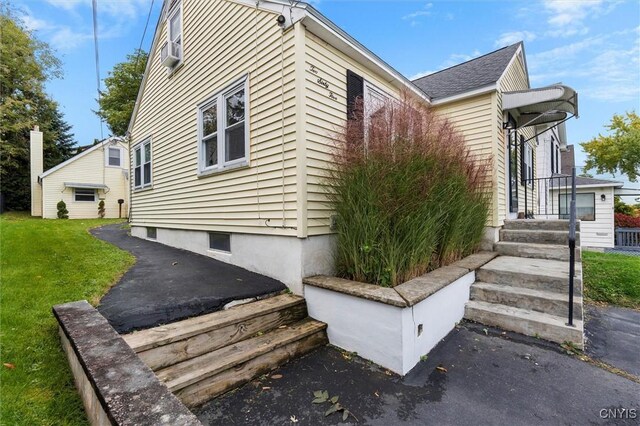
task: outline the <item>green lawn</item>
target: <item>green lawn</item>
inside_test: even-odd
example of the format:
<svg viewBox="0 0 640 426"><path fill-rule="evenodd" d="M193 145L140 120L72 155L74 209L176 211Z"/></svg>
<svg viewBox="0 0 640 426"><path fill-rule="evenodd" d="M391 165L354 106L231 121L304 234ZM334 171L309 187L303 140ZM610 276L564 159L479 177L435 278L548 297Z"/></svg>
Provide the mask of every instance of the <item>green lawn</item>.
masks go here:
<svg viewBox="0 0 640 426"><path fill-rule="evenodd" d="M134 262L133 256L90 235L88 229L104 224L118 222L114 220L50 220L34 219L24 214L7 213L0 216L0 349L0 358L3 364L0 368L0 425L66 425L87 424L81 401L76 392L66 359L60 345L56 323L51 311L52 305L77 300L86 299L95 304L106 291Z"/></svg>
<svg viewBox="0 0 640 426"><path fill-rule="evenodd" d="M586 298L591 301L602 302L625 307L640 309L640 257L609 253L582 251L583 263L583 275Z"/></svg>

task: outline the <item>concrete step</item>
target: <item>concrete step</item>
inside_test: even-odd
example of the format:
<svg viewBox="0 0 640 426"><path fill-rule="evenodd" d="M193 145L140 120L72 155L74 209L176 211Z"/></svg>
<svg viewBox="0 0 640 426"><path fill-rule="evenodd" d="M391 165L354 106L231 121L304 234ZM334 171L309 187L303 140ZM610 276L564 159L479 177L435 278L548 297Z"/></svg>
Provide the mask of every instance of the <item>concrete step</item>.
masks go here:
<svg viewBox="0 0 640 426"><path fill-rule="evenodd" d="M477 282L471 286L471 299L473 300L505 305L523 309L527 309L561 317L568 317L568 294L537 290L500 284ZM574 318L582 320L582 297L574 296Z"/></svg>
<svg viewBox="0 0 640 426"><path fill-rule="evenodd" d="M528 219L519 219L515 220L505 220L504 225L504 229L519 230L544 230L569 231L569 220L550 220ZM580 222L576 222L576 231L580 231Z"/></svg>
<svg viewBox="0 0 640 426"><path fill-rule="evenodd" d="M187 406L195 406L235 388L255 378L272 370L291 359L304 354L327 343L326 324L307 318L292 325L279 328L273 330L185 361L157 371L158 378Z"/></svg>
<svg viewBox="0 0 640 426"><path fill-rule="evenodd" d="M124 339L145 363L154 371L216 350L252 337L259 333L265 333L276 328L294 323L307 317L306 303L302 297L289 294L283 294L262 300L235 306L228 309L125 335Z"/></svg>
<svg viewBox="0 0 640 426"><path fill-rule="evenodd" d="M503 256L511 256L528 258L551 259L549 260L569 261L569 249L567 245L543 244L500 241L494 244L494 251ZM576 261L581 261L581 251L579 246L575 250Z"/></svg>
<svg viewBox="0 0 640 426"><path fill-rule="evenodd" d="M574 320L575 327L566 326L566 318L542 313L531 310L480 301L469 301L465 308L465 319L535 337L541 338L558 343L569 342L582 349L584 345L583 322L579 320Z"/></svg>
<svg viewBox="0 0 640 426"><path fill-rule="evenodd" d="M569 263L555 260L516 257L510 256L499 256L476 271L476 280L482 282L508 285L546 291L568 294L569 278ZM582 265L579 261L575 263L576 271L574 282L574 295L582 295Z"/></svg>
<svg viewBox="0 0 640 426"><path fill-rule="evenodd" d="M547 230L532 230L510 229L502 229L499 231L500 241L545 244L562 245L568 245L569 231ZM576 245L580 246L579 232L576 232Z"/></svg>

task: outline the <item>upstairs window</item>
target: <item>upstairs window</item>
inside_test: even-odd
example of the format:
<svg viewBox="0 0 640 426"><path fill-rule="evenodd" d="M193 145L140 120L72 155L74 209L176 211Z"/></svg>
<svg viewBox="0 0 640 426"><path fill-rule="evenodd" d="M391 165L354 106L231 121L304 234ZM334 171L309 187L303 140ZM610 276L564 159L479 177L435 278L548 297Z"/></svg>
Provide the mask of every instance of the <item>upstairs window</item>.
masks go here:
<svg viewBox="0 0 640 426"><path fill-rule="evenodd" d="M249 142L247 112L247 78L245 77L207 100L198 108L199 138L199 171L204 172L219 170L232 166L246 164L248 160L248 150Z"/></svg>
<svg viewBox="0 0 640 426"><path fill-rule="evenodd" d="M151 144L151 140L146 140L135 147L134 152L134 188L139 189L151 186L152 178L152 167Z"/></svg>
<svg viewBox="0 0 640 426"><path fill-rule="evenodd" d="M122 163L123 157L122 149L118 147L109 147L107 151L107 165L113 167L122 167Z"/></svg>
<svg viewBox="0 0 640 426"><path fill-rule="evenodd" d="M160 53L162 64L171 69L175 68L177 66L182 62L183 54L182 14L182 5L180 1L171 1L166 17L167 33L167 41L161 46Z"/></svg>

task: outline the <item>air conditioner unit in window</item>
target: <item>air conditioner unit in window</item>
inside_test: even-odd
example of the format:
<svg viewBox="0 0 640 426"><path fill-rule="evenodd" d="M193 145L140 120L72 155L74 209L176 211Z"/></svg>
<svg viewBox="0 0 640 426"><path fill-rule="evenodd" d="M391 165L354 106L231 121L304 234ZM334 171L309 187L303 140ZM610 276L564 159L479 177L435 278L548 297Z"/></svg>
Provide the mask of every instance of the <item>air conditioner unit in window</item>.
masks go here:
<svg viewBox="0 0 640 426"><path fill-rule="evenodd" d="M181 57L181 48L180 44L173 42L168 41L163 44L161 48L161 62L164 66L169 67L173 66L180 61Z"/></svg>

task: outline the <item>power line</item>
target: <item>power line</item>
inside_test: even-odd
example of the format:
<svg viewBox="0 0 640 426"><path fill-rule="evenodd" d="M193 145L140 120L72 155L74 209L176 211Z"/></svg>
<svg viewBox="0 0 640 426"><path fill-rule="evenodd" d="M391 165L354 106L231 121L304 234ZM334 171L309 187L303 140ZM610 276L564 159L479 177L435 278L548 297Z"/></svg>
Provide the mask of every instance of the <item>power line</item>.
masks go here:
<svg viewBox="0 0 640 426"><path fill-rule="evenodd" d="M94 46L95 52L95 56L96 74L97 82L98 102L101 98L101 83L99 65L99 55L98 38L97 31L98 33L97 18L97 0L92 0L93 24ZM103 120L100 116L100 130L101 140L104 140L103 131Z"/></svg>
<svg viewBox="0 0 640 426"><path fill-rule="evenodd" d="M135 67L136 72L138 69L138 64L140 56L140 54L142 46L147 30L150 18L154 3L154 0L152 0L150 6L146 20L142 36L140 41L138 50L136 58Z"/></svg>

